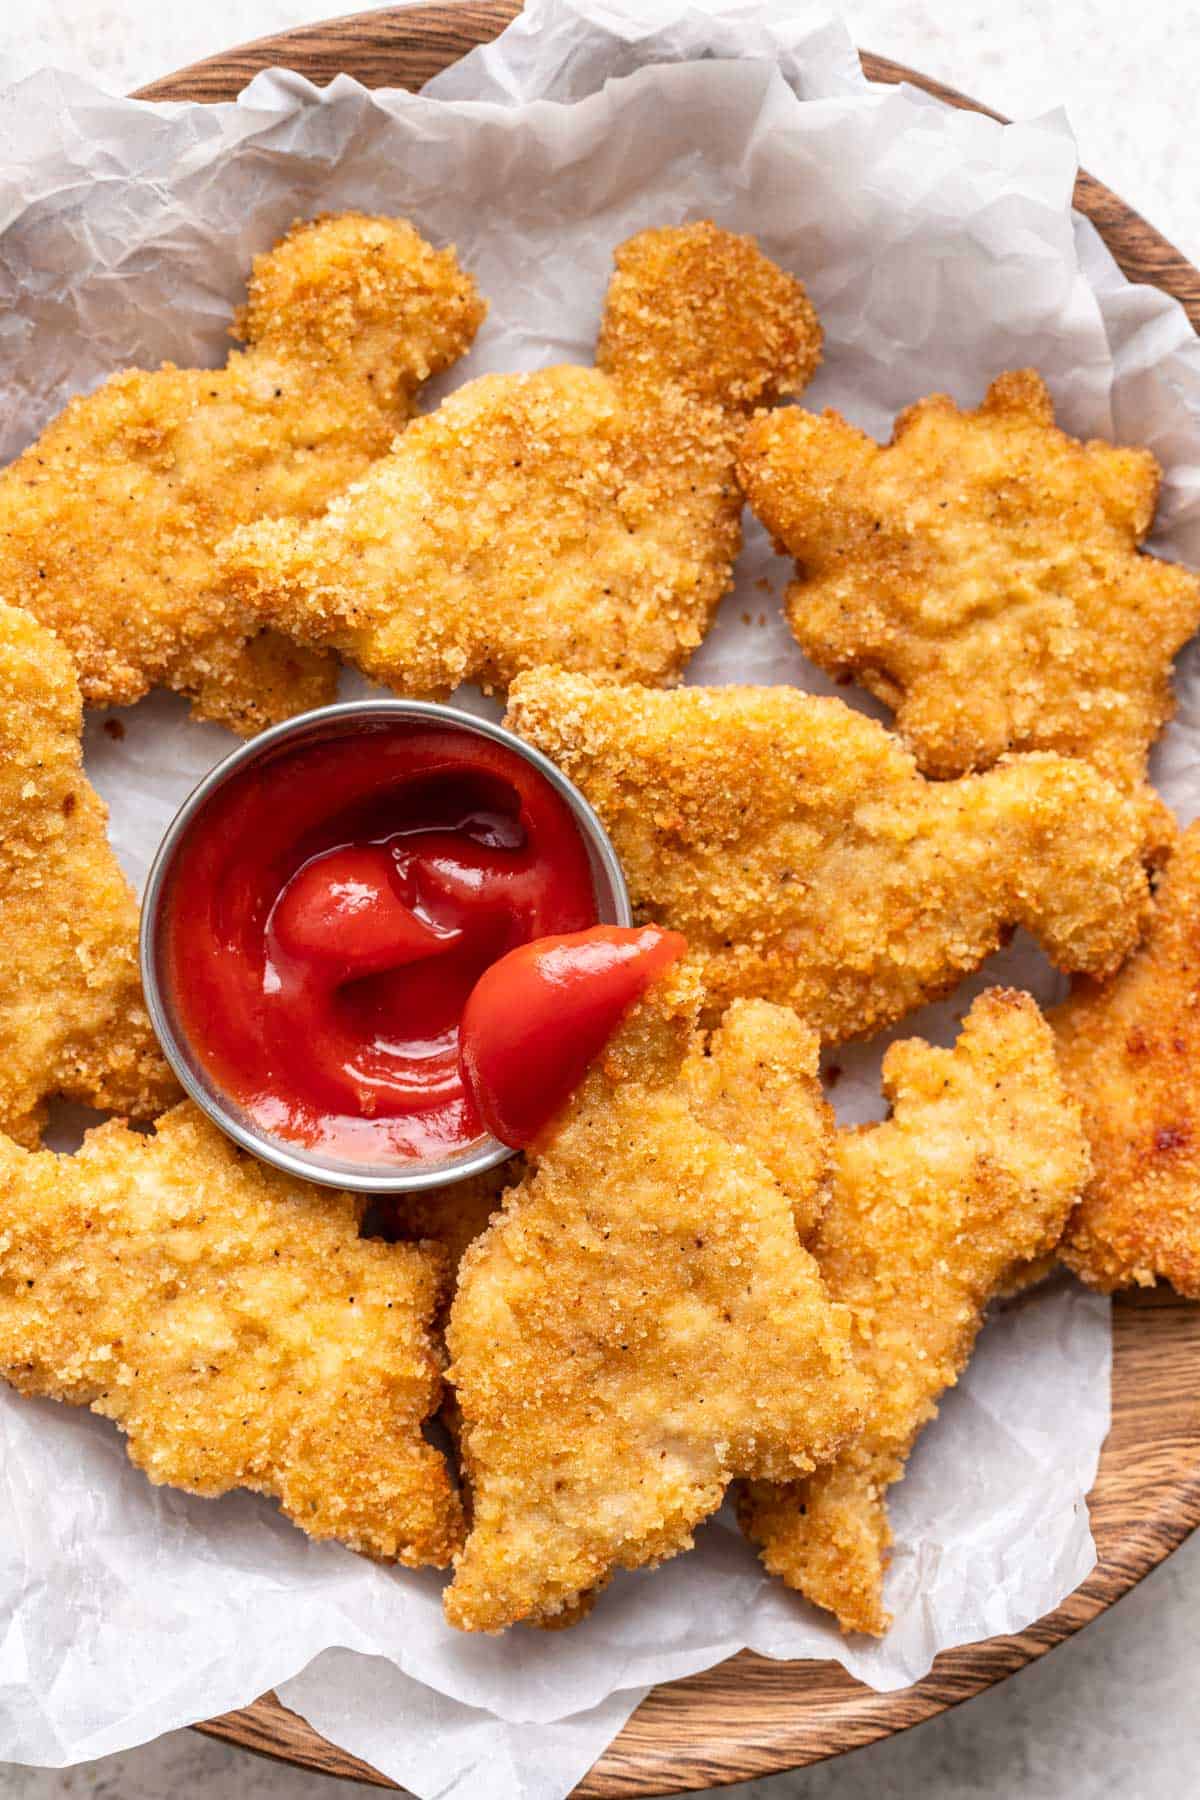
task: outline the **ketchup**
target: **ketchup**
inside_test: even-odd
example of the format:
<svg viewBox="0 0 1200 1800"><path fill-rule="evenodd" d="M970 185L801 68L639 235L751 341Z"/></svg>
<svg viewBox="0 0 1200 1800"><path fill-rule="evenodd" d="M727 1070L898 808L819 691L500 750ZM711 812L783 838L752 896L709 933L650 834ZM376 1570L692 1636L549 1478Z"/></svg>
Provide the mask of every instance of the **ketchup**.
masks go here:
<svg viewBox="0 0 1200 1800"><path fill-rule="evenodd" d="M448 1155L482 1135L478 1096L464 1083L459 1060L459 1021L480 977L510 952L548 934L576 933L595 923L597 910L587 850L569 808L542 774L509 748L460 729L385 723L364 725L336 739L282 747L273 759L236 774L197 814L176 857L160 924L166 986L179 1026L210 1079L266 1131L340 1158L373 1162Z"/></svg>
<svg viewBox="0 0 1200 1800"><path fill-rule="evenodd" d="M466 1002L461 1029L461 1062L467 1088L488 1131L510 1147L530 1147L563 1107L624 1016L661 973L687 950L681 934L648 926L639 930L600 925L581 932L539 940L512 950L483 973Z"/></svg>

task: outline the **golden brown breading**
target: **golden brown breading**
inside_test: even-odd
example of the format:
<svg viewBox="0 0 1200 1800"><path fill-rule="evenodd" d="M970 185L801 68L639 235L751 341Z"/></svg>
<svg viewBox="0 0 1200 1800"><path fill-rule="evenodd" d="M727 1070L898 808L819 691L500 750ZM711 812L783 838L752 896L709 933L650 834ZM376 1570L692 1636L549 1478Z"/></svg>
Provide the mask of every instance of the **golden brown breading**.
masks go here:
<svg viewBox="0 0 1200 1800"><path fill-rule="evenodd" d="M1144 781L1148 749L1173 709L1169 685L1172 658L1200 624L1200 582L1188 570L1137 552L1154 519L1159 468L1149 451L1073 439L1054 426L1051 400L1042 378L1026 369L1000 376L976 411L960 411L942 394L925 399L898 416L891 445L882 448L833 412L818 416L795 409L753 421L742 445L738 470L752 508L799 565L787 602L791 627L806 652L830 673L854 676L896 711L896 726L925 772L943 777L989 766L1009 751L1049 750L1086 757L1124 786Z"/></svg>
<svg viewBox="0 0 1200 1800"><path fill-rule="evenodd" d="M1009 925L1026 925L1060 967L1110 973L1136 942L1149 904L1140 809L1084 762L1043 754L1014 758L986 773L939 784L922 779L911 757L883 727L841 704L786 688L683 688L668 692L606 685L545 669L523 676L512 689L507 724L552 757L585 792L613 836L639 917L683 931L715 1005L750 994L790 1005L829 1042L876 1030L949 988L1001 942Z"/></svg>
<svg viewBox="0 0 1200 1800"><path fill-rule="evenodd" d="M306 642L335 646L374 678L404 693L443 696L465 679L503 689L518 670L547 661L657 682L673 675L704 635L740 545L741 499L733 472L738 409L754 398L800 389L816 361L820 337L803 289L746 240L701 224L644 234L621 248L601 338L602 370L564 365L524 375L489 375L467 384L416 426L349 492L313 523L268 522L235 532L222 552L228 581L246 609ZM725 349L696 363L696 312L710 313Z"/></svg>
<svg viewBox="0 0 1200 1800"><path fill-rule="evenodd" d="M686 1072L692 1087L694 1109L712 1129L755 1153L791 1199L796 1226L802 1242L808 1242L827 1204L834 1129L834 1113L826 1102L818 1074L815 1035L791 1010L760 1000L734 1000L706 1044L699 1040Z"/></svg>
<svg viewBox="0 0 1200 1800"><path fill-rule="evenodd" d="M71 405L0 478L0 595L33 611L72 650L87 702L128 704L159 683L190 696L196 713L248 734L277 719L332 699L337 663L246 621L219 582L213 556L215 544L238 524L265 516L310 517L382 455L412 413L417 387L468 349L485 309L451 251L436 252L405 222L349 213L298 225L270 252L257 258L236 330L248 345L219 370L126 371Z"/></svg>
<svg viewBox="0 0 1200 1800"><path fill-rule="evenodd" d="M791 1200L755 1153L705 1121L709 1097L694 1086L696 988L673 974L633 1012L538 1151L535 1171L506 1196L504 1210L464 1257L448 1337L474 1521L444 1602L450 1622L467 1630L497 1630L516 1621L553 1622L620 1568L653 1564L690 1546L695 1526L715 1509L736 1474L784 1477L830 1455L857 1422L856 1379L849 1365L845 1321L825 1297L814 1263L796 1236ZM823 1102L815 1102L806 1129L819 1141L828 1129ZM808 1033L805 1082L816 1073L816 1040Z"/></svg>
<svg viewBox="0 0 1200 1800"><path fill-rule="evenodd" d="M212 1497L240 1487L278 1497L285 1514L314 1538L333 1538L379 1559L445 1566L461 1534L460 1509L443 1458L422 1438L422 1422L436 1409L441 1382L430 1326L446 1270L431 1250L359 1239L356 1200L292 1180L240 1153L188 1102L163 1117L153 1137L137 1135L115 1121L89 1133L76 1157L30 1153L0 1139L0 1374L20 1392L87 1406L121 1426L131 1459L153 1480Z"/></svg>
<svg viewBox="0 0 1200 1800"><path fill-rule="evenodd" d="M1064 1079L1081 1106L1094 1161L1093 1176L1067 1230L1061 1254L1077 1275L1104 1291L1167 1279L1181 1295L1200 1300L1200 824L1193 824L1183 836L1159 888L1146 943L1109 984L1083 983L1053 1015Z"/></svg>
<svg viewBox="0 0 1200 1800"><path fill-rule="evenodd" d="M0 1130L28 1145L36 1144L45 1121L47 1100L56 1095L146 1120L177 1097L178 1089L158 1046L143 1004L137 961L137 905L106 837L107 810L84 775L80 747L82 707L69 656L56 639L27 613L0 603L0 1004Z"/></svg>
<svg viewBox="0 0 1200 1800"><path fill-rule="evenodd" d="M766 1567L839 1618L844 1630L883 1633L889 1621L881 1599L889 1531L885 1494L902 1476L911 1445L967 1362L988 1300L1010 1282L1015 1271L1053 1246L1089 1169L1078 1112L1056 1071L1053 1036L1029 995L990 989L974 1003L952 1052L914 1040L893 1045L884 1059L883 1086L895 1109L889 1120L838 1135L832 1196L813 1248L831 1295L851 1310L857 1366L870 1384L866 1424L834 1460L798 1484L754 1484L741 1495L740 1512L746 1533L760 1543Z"/></svg>
<svg viewBox="0 0 1200 1800"><path fill-rule="evenodd" d="M802 286L761 253L753 238L722 231L708 220L686 226L646 230L617 247L597 348L597 366L623 384L641 383L653 392L669 381L705 405L746 412L802 391L815 373L822 353L822 328Z"/></svg>

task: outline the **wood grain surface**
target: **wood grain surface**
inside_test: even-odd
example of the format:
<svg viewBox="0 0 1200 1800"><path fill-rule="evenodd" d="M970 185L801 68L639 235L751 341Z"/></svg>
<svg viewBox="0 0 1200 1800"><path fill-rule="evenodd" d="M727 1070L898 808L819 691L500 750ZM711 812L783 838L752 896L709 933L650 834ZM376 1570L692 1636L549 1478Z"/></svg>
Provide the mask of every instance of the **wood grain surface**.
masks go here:
<svg viewBox="0 0 1200 1800"><path fill-rule="evenodd" d="M713 1670L654 1690L576 1791L597 1800L692 1791L812 1763L901 1731L963 1701L1052 1649L1117 1601L1200 1525L1200 1310L1163 1291L1120 1298L1115 1308L1113 1422L1089 1505L1099 1560L1090 1578L1054 1613L1015 1637L996 1639L943 1655L926 1678L904 1692L880 1695L854 1681L835 1663L777 1663L745 1653ZM352 16L258 41L178 72L141 90L141 98L229 100L262 68L290 66L320 85L345 70L369 86L418 87L467 50L496 36L519 10L518 0L462 0ZM1175 294L1200 330L1200 274L1170 243L1101 183L1081 172L1075 202L1094 222L1127 275ZM317 1734L269 1694L251 1705L199 1726L207 1734L310 1768L388 1788L395 1785ZM988 108L887 59L863 53L863 68L874 81L912 83L956 106L987 112Z"/></svg>

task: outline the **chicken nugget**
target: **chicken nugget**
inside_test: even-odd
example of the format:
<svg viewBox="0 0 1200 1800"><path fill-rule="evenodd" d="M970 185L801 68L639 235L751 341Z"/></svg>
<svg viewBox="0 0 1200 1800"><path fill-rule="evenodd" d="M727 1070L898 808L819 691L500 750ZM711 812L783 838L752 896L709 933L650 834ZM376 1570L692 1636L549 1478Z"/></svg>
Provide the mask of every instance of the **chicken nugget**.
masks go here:
<svg viewBox="0 0 1200 1800"><path fill-rule="evenodd" d="M0 477L0 595L27 608L56 632L74 656L85 699L89 704L128 704L159 684L189 696L195 713L245 734L334 697L337 661L262 629L240 611L218 577L213 547L239 523L266 517L309 518L381 456L412 414L417 387L466 352L483 317L483 304L450 250L437 252L404 221L347 213L296 225L273 250L257 258L234 332L247 343L219 370L163 368L116 374L95 393L76 399Z"/></svg>
<svg viewBox="0 0 1200 1800"><path fill-rule="evenodd" d="M436 1408L441 1387L438 1354L430 1329L446 1269L430 1249L359 1239L357 1201L289 1178L243 1154L186 1102L162 1118L153 1137L136 1135L114 1120L90 1133L75 1157L25 1151L0 1138L0 1375L19 1391L85 1406L120 1425L130 1457L153 1481L211 1497L242 1487L278 1498L284 1513L313 1538L331 1538L377 1558L444 1567L461 1535L460 1511L444 1460L422 1437L422 1423Z"/></svg>
<svg viewBox="0 0 1200 1800"><path fill-rule="evenodd" d="M1169 680L1174 656L1200 624L1200 579L1182 567L1137 552L1154 518L1161 472L1149 450L1074 440L1055 426L1049 390L1033 370L998 377L978 410L961 412L944 394L928 397L899 415L891 444L883 448L832 412L819 416L795 409L754 420L740 448L739 474L752 508L798 566L786 603L791 628L808 655L835 676L853 676L895 710L897 728L924 772L943 778L990 766L1007 751L1047 750L1084 757L1127 788L1144 783L1148 749L1173 710Z"/></svg>
<svg viewBox="0 0 1200 1800"><path fill-rule="evenodd" d="M869 1385L865 1424L836 1458L799 1483L749 1485L739 1498L740 1517L768 1569L838 1618L844 1630L882 1634L889 1622L881 1600L886 1553L891 1541L885 1491L903 1475L911 1445L967 1362L989 1298L1009 1285L1015 1272L1054 1246L1090 1165L1078 1113L1056 1070L1053 1036L1029 995L991 989L974 1002L954 1050L934 1048L917 1039L893 1045L884 1060L883 1081L894 1111L888 1121L840 1133L834 1155L833 1193L812 1247L831 1296L851 1310L856 1364Z"/></svg>
<svg viewBox="0 0 1200 1800"><path fill-rule="evenodd" d="M244 608L305 642L336 647L373 678L405 694L444 696L465 680L503 690L519 670L548 661L655 682L672 677L700 641L725 590L740 543L741 499L733 469L740 408L801 388L819 357L820 331L801 285L769 261L750 240L696 224L642 234L620 248L601 334L598 369L563 365L524 375L487 375L460 388L319 519L305 525L278 519L234 532L222 553L226 579Z"/></svg>
<svg viewBox="0 0 1200 1800"><path fill-rule="evenodd" d="M106 837L107 810L83 773L80 743L82 707L70 657L56 639L27 613L0 602L0 946L0 1130L28 1145L36 1145L45 1122L48 1099L56 1096L147 1120L179 1095L145 1011L137 968L137 904Z"/></svg>
<svg viewBox="0 0 1200 1800"><path fill-rule="evenodd" d="M1064 1080L1081 1107L1094 1162L1093 1175L1067 1229L1060 1255L1083 1280L1104 1291L1167 1280L1182 1296L1200 1298L1200 822L1185 831L1158 890L1146 943L1110 983L1081 982L1067 1001L1052 1014Z"/></svg>
<svg viewBox="0 0 1200 1800"><path fill-rule="evenodd" d="M1045 753L1016 757L985 773L939 783L922 779L911 756L882 726L841 704L783 687L649 690L544 669L522 676L512 689L507 724L557 762L592 802L613 838L639 919L680 930L700 964L711 1003L719 1009L736 996L756 996L789 1005L828 1042L877 1030L947 990L999 945L1012 925L1028 927L1060 968L1110 974L1136 943L1150 904L1144 860L1152 854L1140 808L1085 762Z"/></svg>
<svg viewBox="0 0 1200 1800"><path fill-rule="evenodd" d="M464 1256L448 1334L473 1522L444 1603L452 1625L493 1632L519 1620L547 1624L578 1616L616 1568L654 1564L691 1546L694 1528L716 1509L735 1475L796 1476L833 1453L857 1422L857 1382L849 1361L846 1321L825 1295L815 1264L799 1242L789 1196L754 1150L705 1117L723 1110L695 1074L696 985L671 974L632 1013L535 1153L535 1168L505 1199L503 1211ZM820 1144L829 1129L824 1104L815 1099L805 1125L797 1109L793 1122ZM815 1077L817 1044L808 1033L803 1082Z"/></svg>

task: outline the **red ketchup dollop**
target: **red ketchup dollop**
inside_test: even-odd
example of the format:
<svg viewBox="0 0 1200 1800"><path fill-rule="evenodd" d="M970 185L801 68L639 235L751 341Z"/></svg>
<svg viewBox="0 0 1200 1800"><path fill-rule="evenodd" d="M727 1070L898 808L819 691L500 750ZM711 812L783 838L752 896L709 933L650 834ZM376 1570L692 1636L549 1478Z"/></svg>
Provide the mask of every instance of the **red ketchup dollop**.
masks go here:
<svg viewBox="0 0 1200 1800"><path fill-rule="evenodd" d="M477 1099L459 1069L460 1021L479 978L512 951L548 934L576 933L595 923L597 909L587 849L568 805L538 771L508 747L458 729L386 723L361 727L339 738L291 746L235 775L196 815L174 862L159 926L167 994L178 1025L211 1081L266 1132L340 1158L375 1162L447 1155L478 1138L485 1128Z"/></svg>
<svg viewBox="0 0 1200 1800"><path fill-rule="evenodd" d="M630 929L599 925L587 930L527 943L507 953L482 974L466 1002L461 1031L461 1063L466 1085L485 1127L500 1141L514 1148L531 1146L562 1109L627 1012L669 965L684 953L687 941L678 933L653 927Z"/></svg>

